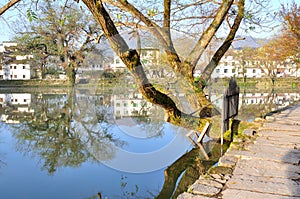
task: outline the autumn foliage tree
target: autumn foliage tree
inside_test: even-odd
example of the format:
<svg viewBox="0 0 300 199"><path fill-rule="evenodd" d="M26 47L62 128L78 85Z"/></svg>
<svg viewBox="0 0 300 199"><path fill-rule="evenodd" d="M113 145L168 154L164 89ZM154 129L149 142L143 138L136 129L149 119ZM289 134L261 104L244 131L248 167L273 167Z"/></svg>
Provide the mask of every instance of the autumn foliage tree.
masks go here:
<svg viewBox="0 0 300 199"><path fill-rule="evenodd" d="M281 18L283 23L283 27L281 31L281 33L278 39L277 40L280 45L282 50L281 53L287 57L292 57L294 60L299 66L300 58L300 54L299 56L300 48L300 5L296 4L294 0L290 5L288 4L286 5L282 4L280 15Z"/></svg>
<svg viewBox="0 0 300 199"><path fill-rule="evenodd" d="M285 60L288 58L292 60L299 65L300 61L300 54L299 56L300 48L300 6L294 1L290 4L282 4L279 14L280 19L282 23L282 27L279 33L273 37L269 43L269 47L268 51L274 55L278 59Z"/></svg>
<svg viewBox="0 0 300 199"><path fill-rule="evenodd" d="M280 72L278 68L279 65L283 66L291 63L287 63L286 64L287 60L291 60L299 66L295 68L299 69L300 57L299 53L300 49L300 7L294 2L290 3L292 4L281 5L281 9L279 13L280 18L282 23L282 27L279 32L279 33L274 36L266 43L258 49L256 54L255 59L259 61L262 68L267 76L271 78L273 82L273 84L278 72Z"/></svg>

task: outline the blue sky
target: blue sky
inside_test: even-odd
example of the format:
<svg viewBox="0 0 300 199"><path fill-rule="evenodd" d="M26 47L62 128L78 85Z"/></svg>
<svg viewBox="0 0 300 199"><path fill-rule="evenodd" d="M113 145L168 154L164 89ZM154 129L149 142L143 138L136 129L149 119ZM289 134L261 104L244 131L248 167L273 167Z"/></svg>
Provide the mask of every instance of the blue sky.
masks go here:
<svg viewBox="0 0 300 199"><path fill-rule="evenodd" d="M13 32L9 26L7 22L11 22L14 21L15 18L17 18L17 11L7 11L4 15L0 17L0 43L2 43L4 41L9 41L13 34ZM250 35L247 36L258 37L269 37L274 33L272 31L268 30L268 31L256 33L254 32L250 32L246 33ZM294 1L292 0L271 0L272 7L274 11L279 9L281 3L286 3ZM1 0L0 5L1 6L5 5L4 4L4 2L8 2L8 0ZM246 2L249 1L253 1L251 0L246 0ZM296 2L300 0L295 0Z"/></svg>

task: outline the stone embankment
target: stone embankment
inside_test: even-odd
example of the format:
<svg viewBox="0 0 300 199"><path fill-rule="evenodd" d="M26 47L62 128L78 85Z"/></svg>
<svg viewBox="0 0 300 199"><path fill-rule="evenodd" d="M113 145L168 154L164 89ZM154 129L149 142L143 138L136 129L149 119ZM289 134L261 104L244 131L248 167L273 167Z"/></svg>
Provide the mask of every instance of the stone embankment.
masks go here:
<svg viewBox="0 0 300 199"><path fill-rule="evenodd" d="M230 148L219 161L218 167L213 168L204 176L200 177L187 191L178 196L178 199L200 199L213 198L236 199L300 199L300 103L288 109L268 117L262 128L257 133L257 137L254 142L251 138L240 140L243 143Z"/></svg>

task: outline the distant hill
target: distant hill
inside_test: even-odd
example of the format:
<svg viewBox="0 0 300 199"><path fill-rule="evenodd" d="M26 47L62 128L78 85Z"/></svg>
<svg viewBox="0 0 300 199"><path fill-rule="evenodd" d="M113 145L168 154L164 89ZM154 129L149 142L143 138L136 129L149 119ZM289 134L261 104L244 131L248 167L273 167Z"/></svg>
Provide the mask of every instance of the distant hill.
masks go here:
<svg viewBox="0 0 300 199"><path fill-rule="evenodd" d="M236 37L239 38L243 38L245 39L241 40L234 41L232 45L234 49L239 49L247 47L252 48L256 48L260 47L265 44L268 40L266 39L250 37L249 36L247 37Z"/></svg>

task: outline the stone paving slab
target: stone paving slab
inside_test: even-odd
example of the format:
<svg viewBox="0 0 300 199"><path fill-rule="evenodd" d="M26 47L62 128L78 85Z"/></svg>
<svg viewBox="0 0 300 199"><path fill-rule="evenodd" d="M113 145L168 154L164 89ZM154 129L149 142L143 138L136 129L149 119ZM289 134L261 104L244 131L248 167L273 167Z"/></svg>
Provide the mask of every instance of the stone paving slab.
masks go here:
<svg viewBox="0 0 300 199"><path fill-rule="evenodd" d="M262 137L261 141L262 139L262 143L260 143L266 145L270 143L270 142L274 143L271 145L276 145L276 147L290 147L294 148L294 146L300 146L300 142L298 142L298 139L286 139L275 137L267 137L267 139L263 139ZM256 141L258 142L261 140L259 139Z"/></svg>
<svg viewBox="0 0 300 199"><path fill-rule="evenodd" d="M260 137L256 139L255 144L258 145L267 145L272 146L276 145L277 147L281 147L285 148L294 149L296 148L297 149L299 148L300 150L300 142L297 142L297 140L295 140L292 142L289 140L285 140L278 138L271 137L267 139L263 137Z"/></svg>
<svg viewBox="0 0 300 199"><path fill-rule="evenodd" d="M219 160L219 166L231 167L231 168L235 167L236 164L238 159L237 157L226 154L222 156Z"/></svg>
<svg viewBox="0 0 300 199"><path fill-rule="evenodd" d="M196 195L189 193L185 192L181 194L176 198L179 199L215 199L211 197L208 197L200 195Z"/></svg>
<svg viewBox="0 0 300 199"><path fill-rule="evenodd" d="M233 176L226 184L226 185L229 189L233 189L251 191L255 192L271 194L285 196L296 197L300 197L300 189L299 182L295 181L291 179L281 178L270 177L252 176L248 175L248 174L246 170L244 175L233 175Z"/></svg>
<svg viewBox="0 0 300 199"><path fill-rule="evenodd" d="M279 147L276 145L259 145L255 144L248 147L249 151L254 152L252 153L257 153L268 152L265 154L287 155L285 154L289 153L298 154L300 155L300 149L296 149L292 148L292 149L289 148Z"/></svg>
<svg viewBox="0 0 300 199"><path fill-rule="evenodd" d="M284 124L280 124L280 122L276 123L265 123L263 127L266 128L271 128L277 130L275 129L280 130L278 129L282 130L283 129L285 131L289 131L294 132L292 131L296 132L300 132L300 126L298 125Z"/></svg>
<svg viewBox="0 0 300 199"><path fill-rule="evenodd" d="M278 129L262 129L259 131L259 135L263 136L264 137L270 136L275 137L285 137L294 136L298 136L300 132L300 130L296 129L292 130L294 131L289 131L282 128ZM300 120L300 117L299 118Z"/></svg>
<svg viewBox="0 0 300 199"><path fill-rule="evenodd" d="M278 195L263 193L254 192L250 191L242 190L228 189L222 192L222 198L225 199L299 199L299 197L294 197Z"/></svg>
<svg viewBox="0 0 300 199"><path fill-rule="evenodd" d="M190 192L194 194L202 195L207 196L213 196L217 194L221 191L221 189L223 186L220 188L213 186L208 185L203 183L199 183L198 182L194 183L194 184L190 186L189 191Z"/></svg>
<svg viewBox="0 0 300 199"><path fill-rule="evenodd" d="M253 161L253 159L241 159L237 164L237 165L233 173L235 175L242 175L246 173L249 175L253 176L278 178L299 179L300 179L300 167L296 165L281 163L272 161L264 160L257 160Z"/></svg>
<svg viewBox="0 0 300 199"><path fill-rule="evenodd" d="M273 147L274 148L270 147L268 149L268 153L262 152L264 151L259 151L259 149L267 149L267 148L268 147L264 147L258 146L255 151L246 151L234 150L230 150L229 149L228 154L233 155L238 157L247 158L253 158L265 160L269 160L277 162L282 162L286 163L295 164L295 165L299 164L300 157L300 153L295 153L287 151L281 151L277 148Z"/></svg>

